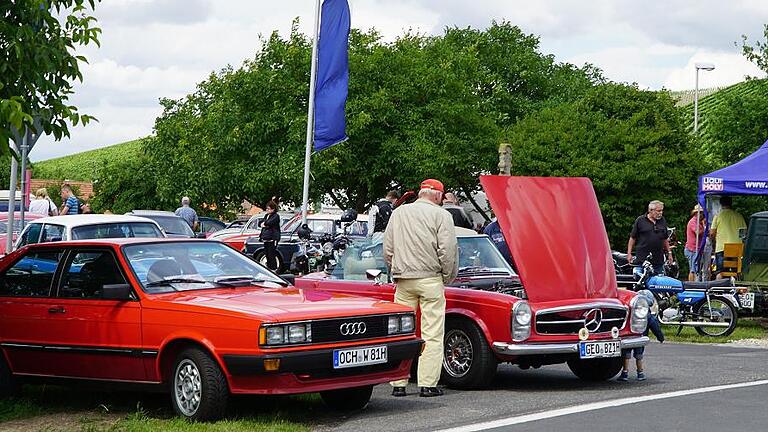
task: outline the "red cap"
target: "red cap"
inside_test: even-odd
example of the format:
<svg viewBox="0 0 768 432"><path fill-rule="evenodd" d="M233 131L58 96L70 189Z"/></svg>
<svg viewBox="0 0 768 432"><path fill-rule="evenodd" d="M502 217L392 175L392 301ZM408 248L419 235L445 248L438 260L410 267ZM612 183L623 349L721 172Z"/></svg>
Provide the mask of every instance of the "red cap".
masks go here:
<svg viewBox="0 0 768 432"><path fill-rule="evenodd" d="M438 180L434 179L426 179L421 183L420 188L421 189L427 189L436 190L442 192L444 192L444 188L443 183Z"/></svg>

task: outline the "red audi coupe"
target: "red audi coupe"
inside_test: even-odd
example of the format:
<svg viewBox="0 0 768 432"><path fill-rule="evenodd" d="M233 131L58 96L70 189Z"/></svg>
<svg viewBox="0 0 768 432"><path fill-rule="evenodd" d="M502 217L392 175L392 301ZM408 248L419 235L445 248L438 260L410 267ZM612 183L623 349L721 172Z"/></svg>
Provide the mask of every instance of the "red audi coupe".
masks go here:
<svg viewBox="0 0 768 432"><path fill-rule="evenodd" d="M229 394L287 394L319 392L326 404L335 409L358 409L368 404L374 385L406 377L422 343L414 334L415 316L410 308L380 300L292 287L260 265L224 244L213 241L134 238L43 243L25 246L0 260L0 396L12 395L22 382L30 378L140 384L170 391L172 405L178 415L195 420L217 419L224 414Z"/></svg>
<svg viewBox="0 0 768 432"><path fill-rule="evenodd" d="M525 369L550 364L566 363L577 376L586 380L606 380L616 375L622 367L621 349L646 345L649 339L642 335L647 326L648 304L633 292L618 290L607 236L594 190L588 178L545 178L494 176L482 176L480 180L502 229L518 271L514 273L486 236L459 234L459 277L445 291L447 303L442 381L455 388L474 388L487 386L493 379L499 362L514 363ZM312 274L294 280L298 288L355 294L385 300L393 300L395 284L375 275L386 269L381 247L351 246L341 261L344 271Z"/></svg>

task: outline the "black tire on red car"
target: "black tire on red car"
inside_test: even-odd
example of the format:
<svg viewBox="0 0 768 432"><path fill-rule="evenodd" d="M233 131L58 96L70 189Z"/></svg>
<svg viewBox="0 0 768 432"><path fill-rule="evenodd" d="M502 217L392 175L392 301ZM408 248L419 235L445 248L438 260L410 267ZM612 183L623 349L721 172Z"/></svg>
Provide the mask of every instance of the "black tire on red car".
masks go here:
<svg viewBox="0 0 768 432"><path fill-rule="evenodd" d="M2 353L0 353L0 399L2 399L15 396L19 394L21 386L19 380L12 373L9 366L8 366Z"/></svg>
<svg viewBox="0 0 768 432"><path fill-rule="evenodd" d="M171 401L175 412L180 416L193 421L209 421L221 418L225 414L229 393L226 378L216 361L205 352L197 348L190 348L181 352L174 363L170 380L171 388Z"/></svg>
<svg viewBox="0 0 768 432"><path fill-rule="evenodd" d="M574 374L582 380L595 382L608 380L616 376L621 370L623 366L623 357L612 357L610 358L584 359L572 359L567 362L568 366Z"/></svg>
<svg viewBox="0 0 768 432"><path fill-rule="evenodd" d="M446 322L444 341L444 355L442 373L442 380L449 387L459 389L485 388L490 384L496 373L498 362L478 326L474 323L466 319L448 318Z"/></svg>
<svg viewBox="0 0 768 432"><path fill-rule="evenodd" d="M364 409L371 399L373 388L372 384L367 386L334 390L324 391L320 393L321 397L326 405L333 410L338 411L352 411Z"/></svg>

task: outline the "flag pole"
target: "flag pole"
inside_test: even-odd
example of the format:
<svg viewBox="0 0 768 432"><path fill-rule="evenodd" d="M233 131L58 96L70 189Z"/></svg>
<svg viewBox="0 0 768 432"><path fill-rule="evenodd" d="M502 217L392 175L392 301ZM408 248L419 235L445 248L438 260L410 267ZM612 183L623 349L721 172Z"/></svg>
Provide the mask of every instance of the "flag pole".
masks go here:
<svg viewBox="0 0 768 432"><path fill-rule="evenodd" d="M307 219L309 195L310 165L314 133L315 90L316 85L317 63L317 57L319 33L321 2L323 0L316 0L314 27L314 34L312 46L310 86L309 89L307 126L305 156L303 185L302 216L302 224L306 223Z"/></svg>

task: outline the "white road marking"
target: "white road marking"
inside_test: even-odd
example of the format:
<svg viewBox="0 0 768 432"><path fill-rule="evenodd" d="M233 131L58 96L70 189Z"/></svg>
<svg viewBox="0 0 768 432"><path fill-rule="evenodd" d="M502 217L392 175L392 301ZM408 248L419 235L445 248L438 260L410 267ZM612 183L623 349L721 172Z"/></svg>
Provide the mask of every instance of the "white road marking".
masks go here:
<svg viewBox="0 0 768 432"><path fill-rule="evenodd" d="M740 388L764 385L768 385L768 380L756 381L691 389L650 395L611 400L580 405L537 413L518 416L441 430L440 432L469 432L480 431L519 424L596 410L638 403L698 394Z"/></svg>

